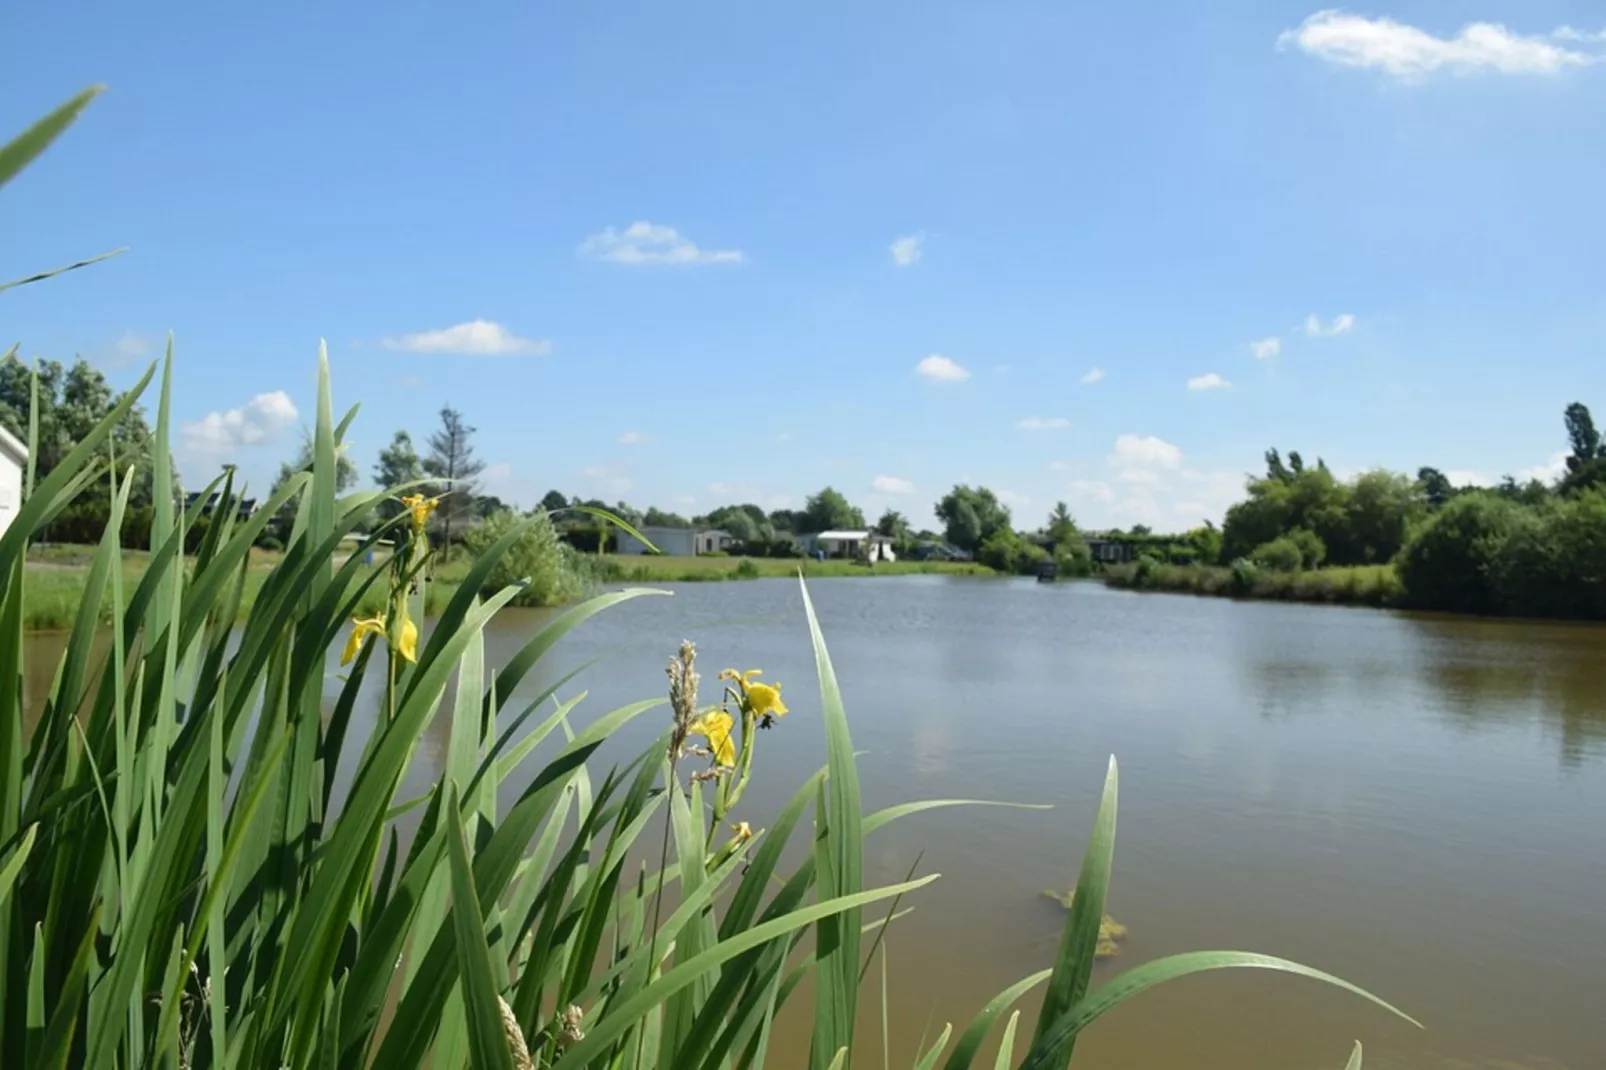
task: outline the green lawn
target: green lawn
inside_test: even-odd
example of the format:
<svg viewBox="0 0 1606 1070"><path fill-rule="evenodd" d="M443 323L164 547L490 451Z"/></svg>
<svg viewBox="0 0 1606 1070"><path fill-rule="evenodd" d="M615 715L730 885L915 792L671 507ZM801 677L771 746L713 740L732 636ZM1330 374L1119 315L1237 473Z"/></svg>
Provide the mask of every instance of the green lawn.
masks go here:
<svg viewBox="0 0 1606 1070"><path fill-rule="evenodd" d="M936 573L950 574L992 575L992 570L973 563L901 561L868 566L845 560L818 561L801 559L706 556L695 557L664 555L606 555L602 560L602 574L608 580L634 583L707 581L733 579L796 577L800 568L807 577L855 577Z"/></svg>
<svg viewBox="0 0 1606 1070"><path fill-rule="evenodd" d="M66 630L73 624L86 591L89 568L95 547L53 545L30 547L25 578L24 627L32 631ZM240 609L241 620L252 607L262 582L283 554L253 548ZM467 569L467 563L460 560L442 566L427 592L428 612L437 612L453 594ZM123 581L126 597L131 595L143 576L150 556L146 551L128 550L123 552ZM358 612L374 612L382 608L383 586L375 584L365 595ZM101 623L110 624L109 611L102 605Z"/></svg>

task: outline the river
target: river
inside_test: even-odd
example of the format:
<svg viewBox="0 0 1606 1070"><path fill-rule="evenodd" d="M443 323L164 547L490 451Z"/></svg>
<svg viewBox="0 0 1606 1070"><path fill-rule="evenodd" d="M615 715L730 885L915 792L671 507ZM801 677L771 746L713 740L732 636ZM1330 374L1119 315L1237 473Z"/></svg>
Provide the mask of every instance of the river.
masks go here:
<svg viewBox="0 0 1606 1070"><path fill-rule="evenodd" d="M812 591L847 703L867 808L931 797L978 797L1053 804L1054 810L956 809L902 820L866 842L866 880L898 881L922 851L921 873L941 873L888 936L894 1064L909 1065L919 1037L962 1025L993 993L1051 961L1064 911L1041 893L1073 884L1109 755L1121 761L1121 813L1109 910L1131 933L1094 981L1157 956L1209 947L1264 951L1315 965L1371 989L1424 1022L1421 1032L1344 992L1255 970L1190 978L1152 991L1094 1024L1078 1049L1078 1065L1118 1070L1172 1066L1209 1070L1340 1067L1359 1038L1369 1067L1438 1070L1581 1070L1606 1065L1606 627L1479 620L1111 591L1097 585L922 576L814 581ZM720 667L759 668L783 684L792 713L761 740L754 784L738 813L758 828L825 758L814 670L797 583L767 580L673 586L673 598L642 598L604 613L561 642L544 671L547 680L593 656L610 655L563 691L589 690L579 720L665 690L665 660L683 637L698 641L706 690ZM498 616L486 636L489 661L501 663L546 616L513 610ZM445 718L424 739L410 789L425 786L445 752ZM634 752L662 727L639 723L605 750L616 758ZM806 1024L792 1017L779 1030L781 1048L806 1046ZM862 1067L879 1066L879 1021L864 1037Z"/></svg>

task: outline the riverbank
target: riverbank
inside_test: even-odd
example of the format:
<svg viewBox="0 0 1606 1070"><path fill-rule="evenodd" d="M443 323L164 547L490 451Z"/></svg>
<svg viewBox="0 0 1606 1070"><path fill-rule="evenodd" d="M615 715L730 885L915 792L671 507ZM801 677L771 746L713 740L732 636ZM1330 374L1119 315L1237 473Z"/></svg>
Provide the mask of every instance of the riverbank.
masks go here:
<svg viewBox="0 0 1606 1070"><path fill-rule="evenodd" d="M772 558L645 556L608 555L590 559L597 582L638 583L694 582L766 578L794 578L800 568L807 577L854 577L923 574L995 575L994 571L978 564L951 562L883 562L871 568L852 561L818 561ZM62 631L72 626L85 595L95 548L84 546L43 546L30 549L25 578L24 627L30 631ZM470 564L461 555L440 567L427 592L427 612L434 615L454 595ZM253 549L238 618L243 621L253 607L263 581L283 556L278 552ZM125 592L132 593L145 573L149 557L146 551L127 550L123 552L122 575ZM382 587L376 585L368 590L357 612L372 613L382 608ZM109 609L102 607L101 624L110 624Z"/></svg>
<svg viewBox="0 0 1606 1070"><path fill-rule="evenodd" d="M857 577L922 574L995 575L994 570L972 562L933 562L911 561L884 562L869 566L850 560L821 561L793 558L758 558L715 556L619 555L615 554L594 558L600 579L609 582L649 583L654 582L698 582L766 578L795 578L800 570L807 577Z"/></svg>
<svg viewBox="0 0 1606 1070"><path fill-rule="evenodd" d="M1252 567L1236 569L1225 567L1142 562L1108 567L1102 578L1106 585L1121 589L1181 593L1209 596L1385 607L1400 605L1405 591L1392 565L1323 568L1299 572L1276 572Z"/></svg>

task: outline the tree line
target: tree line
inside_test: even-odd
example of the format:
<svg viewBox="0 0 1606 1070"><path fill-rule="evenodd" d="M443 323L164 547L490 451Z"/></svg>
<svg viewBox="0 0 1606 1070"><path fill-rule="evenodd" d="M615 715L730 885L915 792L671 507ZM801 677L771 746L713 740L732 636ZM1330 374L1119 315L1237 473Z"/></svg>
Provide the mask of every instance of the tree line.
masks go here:
<svg viewBox="0 0 1606 1070"><path fill-rule="evenodd" d="M1319 458L1313 468L1292 451L1285 461L1276 449L1267 451L1265 475L1249 479L1246 498L1226 511L1216 564L1291 572L1327 566L1392 565L1398 574L1406 605L1427 609L1494 614L1606 619L1606 447L1586 405L1574 401L1562 414L1569 448L1562 475L1551 483L1507 476L1493 486L1456 485L1437 467L1420 467L1415 476L1376 470L1341 482Z"/></svg>

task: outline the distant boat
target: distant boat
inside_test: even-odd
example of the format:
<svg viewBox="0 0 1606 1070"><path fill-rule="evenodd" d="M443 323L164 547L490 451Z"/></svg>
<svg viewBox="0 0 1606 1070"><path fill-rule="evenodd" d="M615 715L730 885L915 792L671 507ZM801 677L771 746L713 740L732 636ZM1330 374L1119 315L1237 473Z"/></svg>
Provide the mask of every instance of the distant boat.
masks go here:
<svg viewBox="0 0 1606 1070"><path fill-rule="evenodd" d="M1039 582L1051 582L1057 579L1057 564L1052 560L1046 560L1039 563L1036 567L1037 578Z"/></svg>

